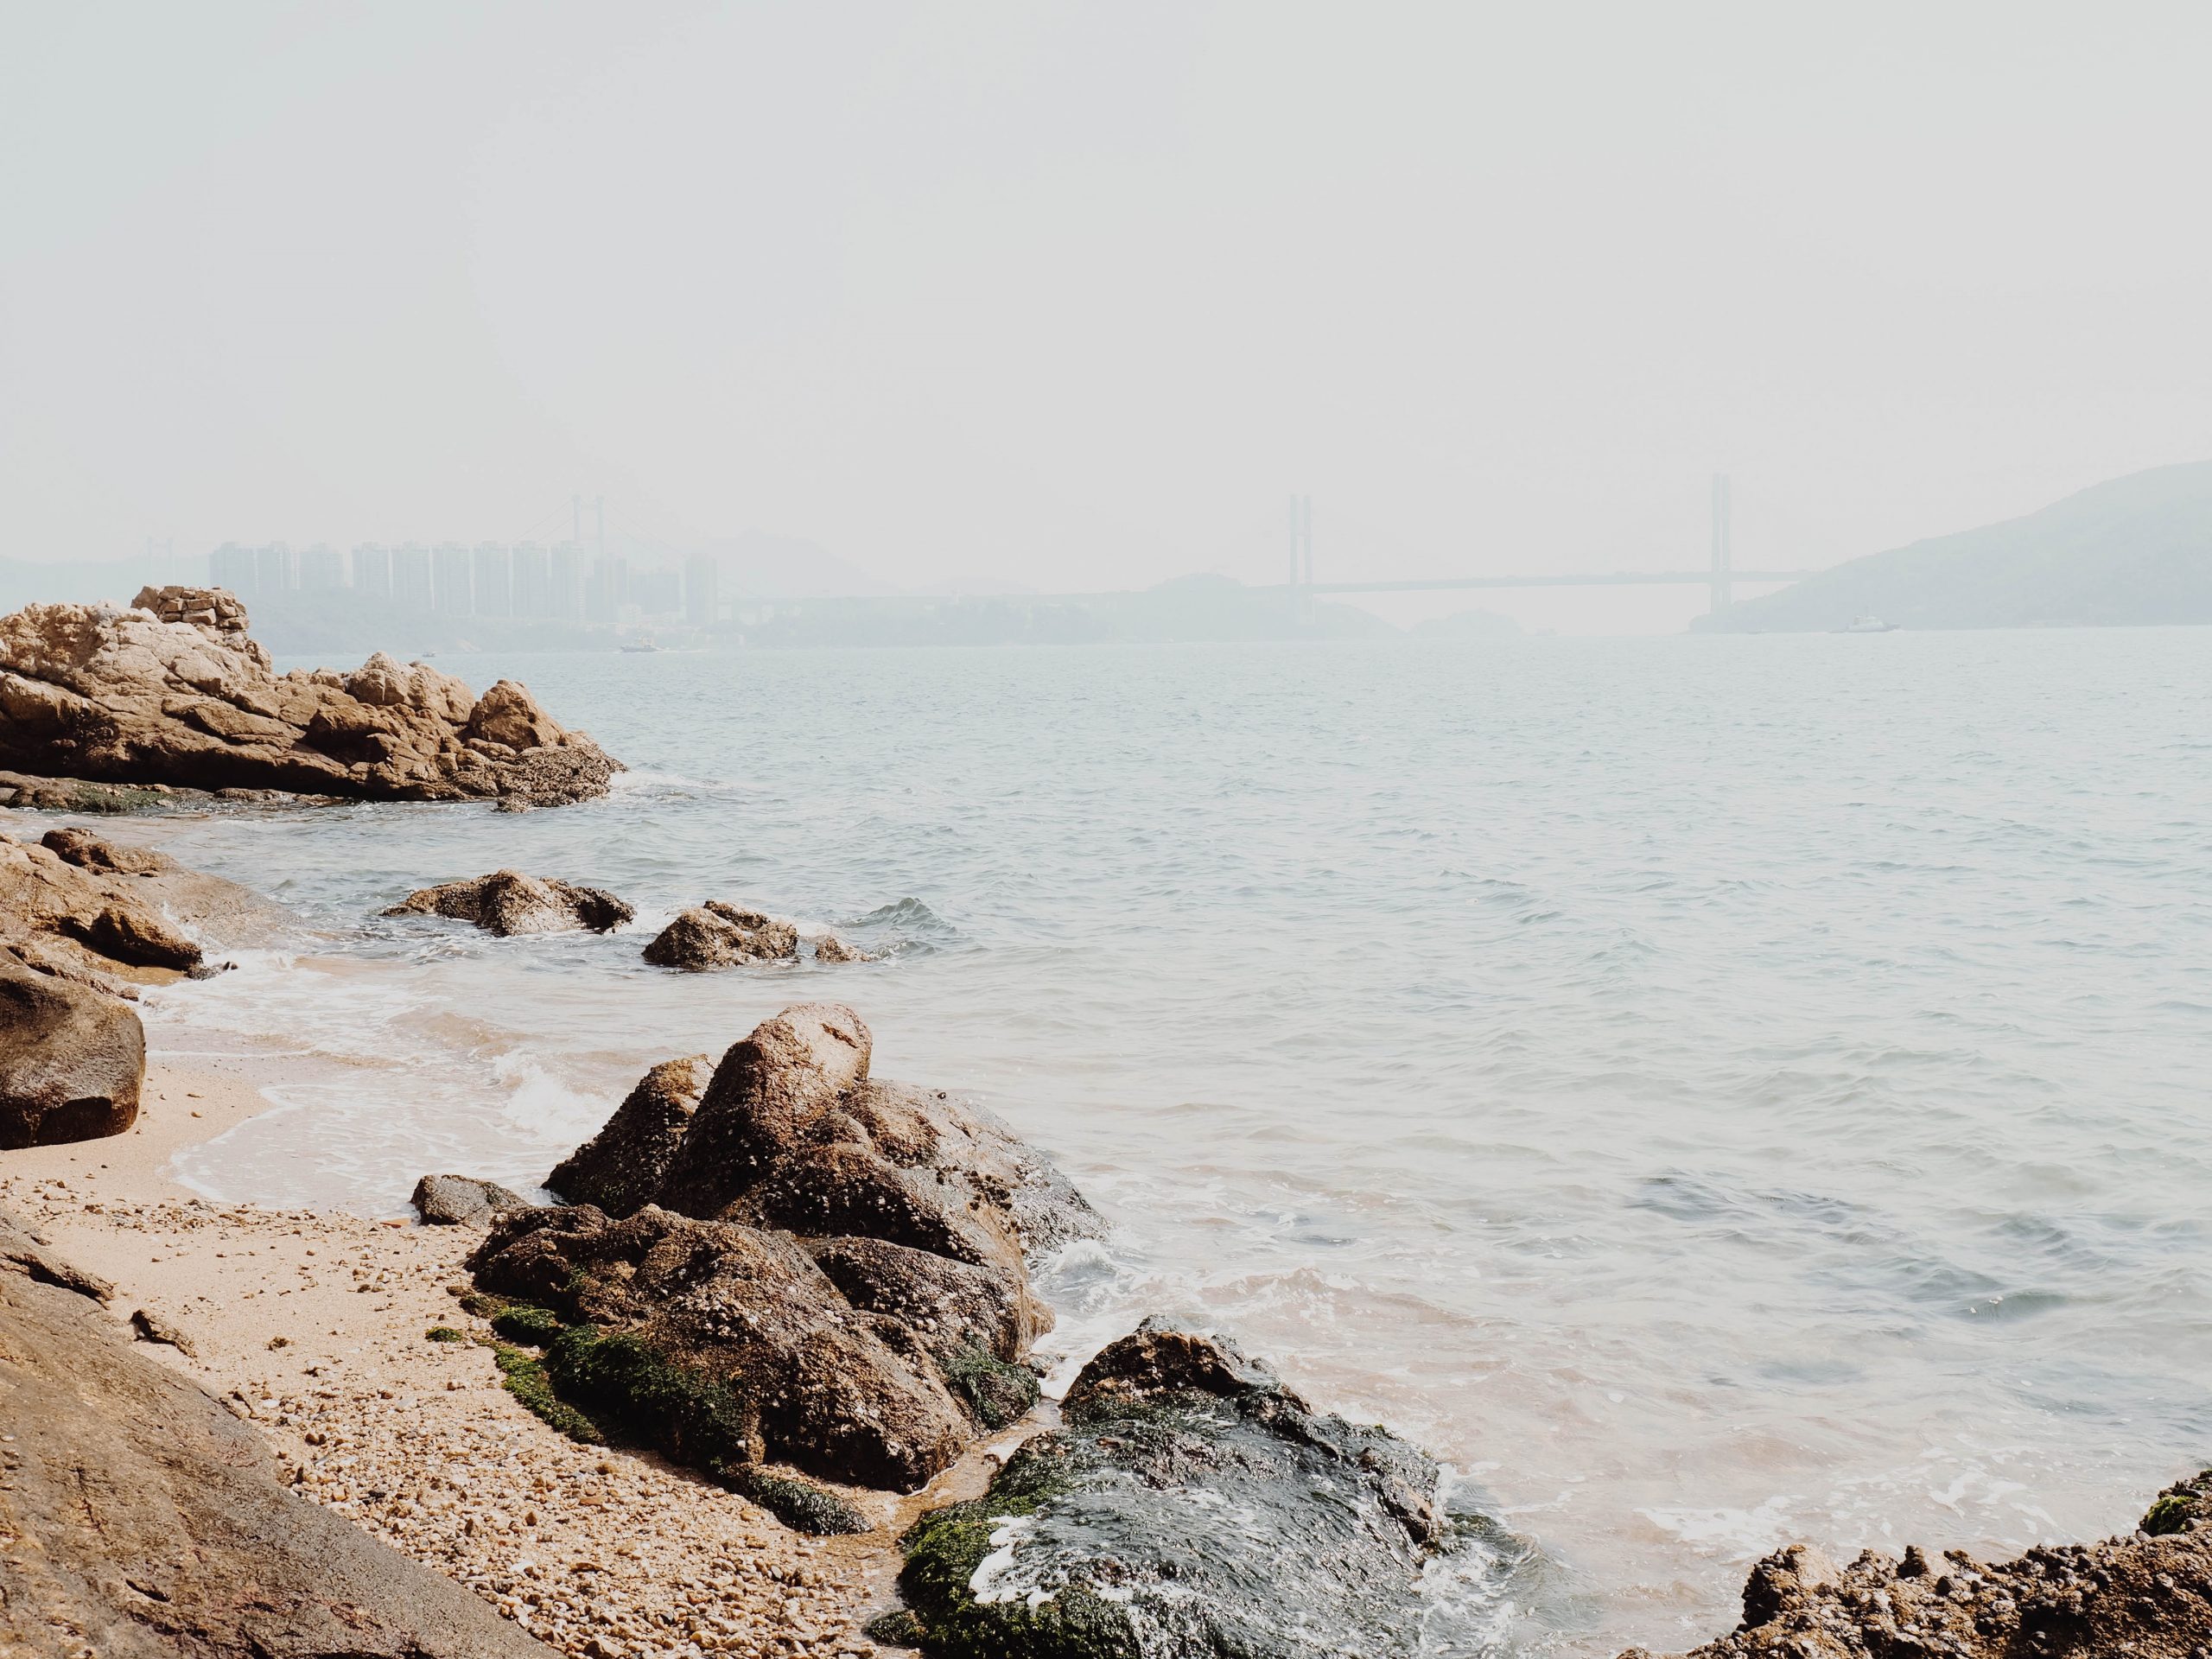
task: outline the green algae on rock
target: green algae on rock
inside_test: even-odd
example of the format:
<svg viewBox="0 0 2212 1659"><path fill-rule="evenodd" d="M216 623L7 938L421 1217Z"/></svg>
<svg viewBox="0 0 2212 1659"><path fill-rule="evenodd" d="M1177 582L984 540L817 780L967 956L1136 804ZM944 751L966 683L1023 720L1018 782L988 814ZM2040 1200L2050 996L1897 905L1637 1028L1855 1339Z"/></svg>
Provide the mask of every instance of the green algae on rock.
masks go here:
<svg viewBox="0 0 2212 1659"><path fill-rule="evenodd" d="M1281 1656L1285 1659L1408 1651L1408 1632L1425 1617L1423 1576L1433 1561L1465 1546L1465 1535L1436 1500L1441 1471L1422 1452L1387 1433L1317 1412L1228 1340L1151 1320L1092 1359L1068 1393L1063 1428L1031 1439L1010 1459L982 1498L928 1513L907 1532L899 1586L926 1651L943 1659L1211 1659L1222 1654Z"/></svg>

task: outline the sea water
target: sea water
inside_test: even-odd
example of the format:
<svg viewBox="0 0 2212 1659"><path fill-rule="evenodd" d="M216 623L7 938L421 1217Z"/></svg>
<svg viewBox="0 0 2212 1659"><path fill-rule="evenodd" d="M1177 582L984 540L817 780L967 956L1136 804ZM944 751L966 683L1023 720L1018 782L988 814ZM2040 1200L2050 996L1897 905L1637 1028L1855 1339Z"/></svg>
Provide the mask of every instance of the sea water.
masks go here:
<svg viewBox="0 0 2212 1659"><path fill-rule="evenodd" d="M1680 1647L1728 1627L1746 1563L1782 1542L1989 1549L2125 1529L2156 1487L2212 1459L2212 1116L2205 1084L2212 993L2212 633L2113 632L848 652L447 657L474 686L512 675L630 765L610 798L556 811L380 805L133 822L125 831L283 900L309 931L145 1005L158 1052L261 1056L279 1109L185 1156L181 1173L211 1196L401 1213L416 1176L442 1168L532 1185L659 1058L724 1047L791 1001L849 1001L874 1028L878 1075L973 1090L1061 1163L1117 1230L1052 1271L1061 1370L1155 1310L1226 1327L1319 1403L1424 1442L1529 1554L1502 1582L1441 1584L1428 1649L1610 1654L1630 1641ZM498 940L453 922L378 916L411 888L503 867L610 887L639 909L624 932ZM682 975L646 967L639 948L677 908L714 896L833 931L882 959Z"/></svg>

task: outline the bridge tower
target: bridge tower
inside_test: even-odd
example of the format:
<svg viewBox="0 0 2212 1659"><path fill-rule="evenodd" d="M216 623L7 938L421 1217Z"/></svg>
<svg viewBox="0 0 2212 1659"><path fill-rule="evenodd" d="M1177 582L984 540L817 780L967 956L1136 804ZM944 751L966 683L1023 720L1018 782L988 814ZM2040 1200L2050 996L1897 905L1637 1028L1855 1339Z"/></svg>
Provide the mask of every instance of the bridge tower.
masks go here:
<svg viewBox="0 0 2212 1659"><path fill-rule="evenodd" d="M1732 602L1732 483L1728 474L1715 474L1712 480L1710 609L1716 616Z"/></svg>

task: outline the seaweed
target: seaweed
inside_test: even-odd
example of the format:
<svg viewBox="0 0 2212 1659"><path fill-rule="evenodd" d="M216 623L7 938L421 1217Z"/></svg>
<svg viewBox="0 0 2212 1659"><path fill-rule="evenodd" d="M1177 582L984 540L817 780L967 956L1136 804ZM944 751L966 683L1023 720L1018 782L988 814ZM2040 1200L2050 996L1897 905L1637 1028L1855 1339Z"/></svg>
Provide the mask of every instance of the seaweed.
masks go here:
<svg viewBox="0 0 2212 1659"><path fill-rule="evenodd" d="M1034 1408L1040 1395L1038 1376L1027 1366L1003 1361L980 1344L970 1344L939 1365L950 1390L982 1428L993 1433L1019 1421Z"/></svg>
<svg viewBox="0 0 2212 1659"><path fill-rule="evenodd" d="M582 1444L604 1445L609 1437L592 1418L560 1397L543 1361L523 1350L504 1344L493 1344L494 1363L503 1375L503 1387L523 1405L554 1428Z"/></svg>
<svg viewBox="0 0 2212 1659"><path fill-rule="evenodd" d="M1005 1522L1033 1514L1046 1500L1073 1487L1075 1473L1090 1461L1059 1436L1046 1433L1027 1442L1010 1459L985 1497L930 1512L918 1519L900 1541L906 1557L897 1584L914 1618L912 1642L939 1659L1138 1659L1137 1637L1124 1611L1085 1585L1071 1583L1050 1598L1031 1604L979 1604L972 1586L976 1570L993 1548L992 1535Z"/></svg>
<svg viewBox="0 0 2212 1659"><path fill-rule="evenodd" d="M2190 1530L2205 1520L2212 1520L2212 1468L2162 1490L2139 1524L2141 1531L2152 1535L2165 1535Z"/></svg>

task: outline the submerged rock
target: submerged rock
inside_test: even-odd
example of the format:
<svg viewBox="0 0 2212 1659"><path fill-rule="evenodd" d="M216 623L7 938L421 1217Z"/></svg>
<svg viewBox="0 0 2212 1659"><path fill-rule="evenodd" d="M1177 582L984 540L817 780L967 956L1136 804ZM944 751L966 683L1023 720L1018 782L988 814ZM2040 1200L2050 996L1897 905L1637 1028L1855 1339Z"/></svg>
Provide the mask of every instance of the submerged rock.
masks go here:
<svg viewBox="0 0 2212 1659"><path fill-rule="evenodd" d="M817 961L827 963L838 964L873 961L876 959L873 954L847 944L833 935L825 934L816 942L815 953Z"/></svg>
<svg viewBox="0 0 2212 1659"><path fill-rule="evenodd" d="M948 1466L979 1432L1016 1420L1036 1399L1036 1377L1021 1361L1052 1316L1030 1288L1028 1255L1103 1230L1095 1213L1054 1169L995 1120L944 1093L879 1083L868 1077L871 1033L849 1007L803 1004L762 1023L709 1071L702 1056L662 1065L640 1082L604 1130L548 1177L553 1190L592 1202L504 1217L470 1261L481 1290L547 1310L545 1369L553 1388L603 1423L609 1400L601 1341L625 1338L622 1367L658 1366L715 1402L714 1431L632 1432L702 1467L778 1460L822 1477L911 1491Z"/></svg>
<svg viewBox="0 0 2212 1659"><path fill-rule="evenodd" d="M137 1118L144 1071L144 1038L137 1014L120 1001L66 979L34 971L0 955L0 1148L10 1149L100 1138L124 1133Z"/></svg>
<svg viewBox="0 0 2212 1659"><path fill-rule="evenodd" d="M267 652L246 634L245 608L223 589L146 588L131 609L80 604L34 605L0 619L0 764L30 774L133 785L159 785L211 790L265 789L352 798L416 800L489 799L515 809L603 796L618 766L583 734L562 729L518 683L502 681L478 698L460 681L420 664L404 665L379 652L351 675L327 671L275 672Z"/></svg>
<svg viewBox="0 0 2212 1659"><path fill-rule="evenodd" d="M798 937L795 928L758 912L742 910L715 899L683 911L643 950L644 960L657 965L699 972L749 963L797 959Z"/></svg>
<svg viewBox="0 0 2212 1659"><path fill-rule="evenodd" d="M425 1224L486 1226L499 1214L531 1208L527 1200L508 1189L489 1180L449 1174L431 1174L420 1178L410 1199Z"/></svg>
<svg viewBox="0 0 2212 1659"><path fill-rule="evenodd" d="M1789 1546L1756 1564L1743 1592L1744 1622L1735 1632L1694 1649L1691 1659L1899 1659L1907 1655L1948 1655L1959 1659L2196 1659L2212 1636L2212 1469L2162 1492L2134 1535L2097 1543L2037 1547L2005 1563L1987 1563L1954 1549L1932 1560L1916 1546L1895 1557L1869 1550L1842 1567L1808 1545ZM1633 1649L1622 1659L1651 1659L1648 1649Z"/></svg>
<svg viewBox="0 0 2212 1659"><path fill-rule="evenodd" d="M481 877L418 890L383 912L386 917L432 914L469 922L499 937L582 930L607 932L632 919L633 908L607 891L504 868Z"/></svg>
<svg viewBox="0 0 2212 1659"><path fill-rule="evenodd" d="M0 1482L0 1533L13 1541L0 1567L0 1653L31 1655L94 1654L111 1659L545 1659L551 1653L448 1578L406 1559L348 1519L289 1490L266 1441L181 1375L139 1352L72 1287L96 1287L0 1217L0 1395L7 1401L6 1478Z"/></svg>
<svg viewBox="0 0 2212 1659"><path fill-rule="evenodd" d="M978 1500L927 1513L908 1534L899 1587L932 1656L1031 1655L1039 1659L1211 1659L1228 1655L1294 1658L1409 1653L1424 1612L1420 1587L1427 1563L1452 1543L1453 1529L1436 1501L1440 1470L1422 1452L1388 1433L1319 1413L1226 1340L1153 1320L1101 1352L1080 1374L1064 1403L1065 1427L1026 1442Z"/></svg>

